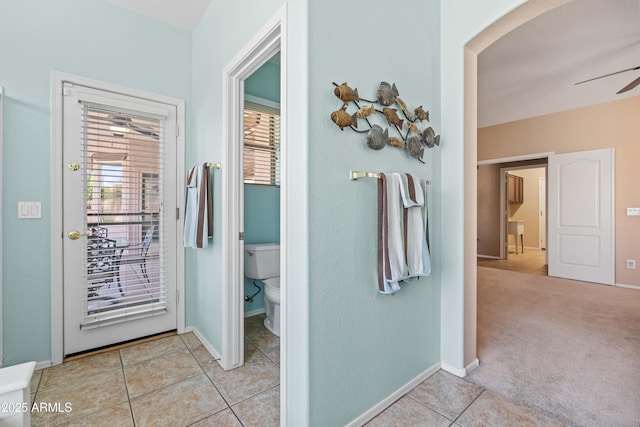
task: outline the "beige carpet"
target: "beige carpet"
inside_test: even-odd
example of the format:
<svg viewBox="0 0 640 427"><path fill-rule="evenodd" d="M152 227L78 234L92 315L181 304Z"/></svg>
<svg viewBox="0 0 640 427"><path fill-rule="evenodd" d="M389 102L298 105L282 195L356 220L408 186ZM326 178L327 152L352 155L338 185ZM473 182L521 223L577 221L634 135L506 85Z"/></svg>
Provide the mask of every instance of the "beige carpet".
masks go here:
<svg viewBox="0 0 640 427"><path fill-rule="evenodd" d="M481 364L466 378L497 394L537 410L570 426L617 426L640 427L640 291L514 272L482 267L478 267L478 355Z"/></svg>

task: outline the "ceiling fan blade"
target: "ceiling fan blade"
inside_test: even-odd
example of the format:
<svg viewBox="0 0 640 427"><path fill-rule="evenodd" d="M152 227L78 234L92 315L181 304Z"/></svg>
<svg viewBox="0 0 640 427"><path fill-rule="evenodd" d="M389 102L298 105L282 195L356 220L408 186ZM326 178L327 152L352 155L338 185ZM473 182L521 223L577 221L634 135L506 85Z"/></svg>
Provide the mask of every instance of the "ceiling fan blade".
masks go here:
<svg viewBox="0 0 640 427"><path fill-rule="evenodd" d="M628 91L634 88L639 85L640 85L640 77L638 77L630 83L616 93L616 94L620 94Z"/></svg>
<svg viewBox="0 0 640 427"><path fill-rule="evenodd" d="M640 69L640 66L635 66L637 67L634 67L603 75L589 79L575 83L573 85L577 85L599 79L615 75L626 72Z"/></svg>

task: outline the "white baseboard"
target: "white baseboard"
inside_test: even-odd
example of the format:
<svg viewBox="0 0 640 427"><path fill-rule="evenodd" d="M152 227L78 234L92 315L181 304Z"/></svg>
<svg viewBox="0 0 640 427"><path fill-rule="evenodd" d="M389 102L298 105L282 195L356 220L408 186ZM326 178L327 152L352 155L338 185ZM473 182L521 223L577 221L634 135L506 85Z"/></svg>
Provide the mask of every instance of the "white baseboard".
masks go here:
<svg viewBox="0 0 640 427"><path fill-rule="evenodd" d="M353 427L362 426L374 418L385 410L399 399L417 386L426 379L435 373L440 369L440 363L436 363L413 379L411 380L367 411L347 424L346 427Z"/></svg>
<svg viewBox="0 0 640 427"><path fill-rule="evenodd" d="M495 259L499 260L504 258L502 258L498 256L494 256L478 254L477 256L478 258Z"/></svg>
<svg viewBox="0 0 640 427"><path fill-rule="evenodd" d="M640 286L636 285L632 285L616 283L615 282L614 286L631 289L640 290Z"/></svg>
<svg viewBox="0 0 640 427"><path fill-rule="evenodd" d="M251 311L245 312L244 317L246 318L266 313L266 309L264 307L262 308L256 309Z"/></svg>
<svg viewBox="0 0 640 427"><path fill-rule="evenodd" d="M459 368L453 367L453 366L443 362L441 364L441 369L442 369L452 374L461 378L464 378L467 374L467 372L465 368Z"/></svg>
<svg viewBox="0 0 640 427"><path fill-rule="evenodd" d="M36 363L35 370L39 370L51 367L53 364L51 360L47 360L45 361L41 361Z"/></svg>
<svg viewBox="0 0 640 427"><path fill-rule="evenodd" d="M478 358L477 360L477 358L472 362L465 368L467 376L471 371L472 371L478 367L480 363Z"/></svg>
<svg viewBox="0 0 640 427"><path fill-rule="evenodd" d="M476 359L469 364L469 365L464 368L457 368L443 362L441 364L441 369L442 369L448 372L461 378L465 377L473 370L479 366L479 361L476 357Z"/></svg>
<svg viewBox="0 0 640 427"><path fill-rule="evenodd" d="M190 326L185 328L185 332L193 332L196 336L201 342L205 348L211 355L215 360L219 361L221 357L217 350L213 347L198 329L192 326Z"/></svg>

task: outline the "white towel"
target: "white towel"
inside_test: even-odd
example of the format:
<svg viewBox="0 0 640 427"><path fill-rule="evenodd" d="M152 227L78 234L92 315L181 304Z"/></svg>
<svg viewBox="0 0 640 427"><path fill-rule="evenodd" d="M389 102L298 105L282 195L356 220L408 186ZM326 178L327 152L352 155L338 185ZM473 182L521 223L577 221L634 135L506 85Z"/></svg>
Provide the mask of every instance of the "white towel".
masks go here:
<svg viewBox="0 0 640 427"><path fill-rule="evenodd" d="M407 277L428 276L431 271L429 251L426 238L427 234L426 182L409 174L400 174L401 181L400 192L404 209L403 211L405 260L407 269Z"/></svg>
<svg viewBox="0 0 640 427"><path fill-rule="evenodd" d="M205 163L192 167L189 171L187 177L187 187L185 217L184 230L184 247L204 248L208 246L208 238L213 237L213 225L212 204L209 181L209 166Z"/></svg>
<svg viewBox="0 0 640 427"><path fill-rule="evenodd" d="M427 242L428 214L426 199L426 182L407 174L392 173L387 175L381 173L378 186L378 289L381 293L392 294L400 290L399 282L414 277L429 275L431 271L429 251Z"/></svg>

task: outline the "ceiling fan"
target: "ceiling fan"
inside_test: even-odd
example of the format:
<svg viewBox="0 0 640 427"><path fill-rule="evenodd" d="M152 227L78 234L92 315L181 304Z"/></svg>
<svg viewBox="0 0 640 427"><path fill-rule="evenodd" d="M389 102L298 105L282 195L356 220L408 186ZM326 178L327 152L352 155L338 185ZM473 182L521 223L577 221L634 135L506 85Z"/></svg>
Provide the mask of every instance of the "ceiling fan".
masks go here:
<svg viewBox="0 0 640 427"><path fill-rule="evenodd" d="M618 71L604 75L582 81L576 83L573 85L577 85L595 80L611 76L630 71L640 70L640 66L634 67ZM620 94L628 91L634 88L640 84L640 77L638 77L618 91L616 94Z"/></svg>
<svg viewBox="0 0 640 427"><path fill-rule="evenodd" d="M110 127L111 130L120 134L126 133L132 130L139 134L151 137L155 139L159 139L159 135L152 127L147 125L134 122L130 117L115 115L110 114L107 119L114 125Z"/></svg>

